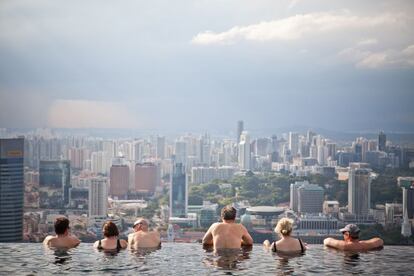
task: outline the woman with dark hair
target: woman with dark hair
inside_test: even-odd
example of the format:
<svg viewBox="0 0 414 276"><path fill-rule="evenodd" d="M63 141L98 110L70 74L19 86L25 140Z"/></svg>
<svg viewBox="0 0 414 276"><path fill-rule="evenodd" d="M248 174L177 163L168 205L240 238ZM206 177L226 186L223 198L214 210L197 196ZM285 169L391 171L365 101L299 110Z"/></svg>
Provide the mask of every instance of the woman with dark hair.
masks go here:
<svg viewBox="0 0 414 276"><path fill-rule="evenodd" d="M118 240L119 233L118 229L116 225L116 224L111 221L107 221L103 226L103 234L105 238L94 243L94 248L98 249L99 250L115 250L120 251L118 250L125 249L128 245L128 244L125 240L119 239Z"/></svg>

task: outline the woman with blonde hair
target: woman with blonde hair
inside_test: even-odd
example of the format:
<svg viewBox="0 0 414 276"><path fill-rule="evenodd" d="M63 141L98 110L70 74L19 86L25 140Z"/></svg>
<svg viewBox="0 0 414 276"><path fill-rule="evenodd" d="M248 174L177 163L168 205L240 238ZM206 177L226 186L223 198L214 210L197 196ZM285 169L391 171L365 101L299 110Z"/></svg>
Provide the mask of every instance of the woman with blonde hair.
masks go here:
<svg viewBox="0 0 414 276"><path fill-rule="evenodd" d="M273 252L294 253L304 253L306 249L306 245L299 239L291 237L291 235L293 228L293 220L287 218L283 218L278 221L275 231L281 239L276 242L271 243L267 240L262 244L269 249L270 247Z"/></svg>

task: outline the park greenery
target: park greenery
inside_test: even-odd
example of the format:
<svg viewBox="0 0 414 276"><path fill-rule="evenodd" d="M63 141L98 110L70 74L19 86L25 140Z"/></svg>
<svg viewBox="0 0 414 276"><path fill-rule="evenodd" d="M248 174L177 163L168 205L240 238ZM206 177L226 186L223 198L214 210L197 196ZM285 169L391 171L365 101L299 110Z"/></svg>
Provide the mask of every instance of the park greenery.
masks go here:
<svg viewBox="0 0 414 276"><path fill-rule="evenodd" d="M328 177L317 174L306 177L298 177L291 175L279 173L270 173L258 174L248 173L244 176L236 176L232 179L228 181L221 181L215 180L210 183L194 185L190 185L189 190L189 205L201 205L204 199L213 203L217 203L221 206L234 202L244 200L248 200L252 206L266 205L275 206L279 204L288 204L290 199L290 184L296 181L302 181L306 180L312 183L317 184L325 189L325 200L338 200L341 206L347 206L348 189L348 185L347 181L341 181L334 177ZM397 184L397 176L405 176L414 175L412 170L387 170L377 173L377 177L371 183L371 205L382 204L402 201L402 193Z"/></svg>

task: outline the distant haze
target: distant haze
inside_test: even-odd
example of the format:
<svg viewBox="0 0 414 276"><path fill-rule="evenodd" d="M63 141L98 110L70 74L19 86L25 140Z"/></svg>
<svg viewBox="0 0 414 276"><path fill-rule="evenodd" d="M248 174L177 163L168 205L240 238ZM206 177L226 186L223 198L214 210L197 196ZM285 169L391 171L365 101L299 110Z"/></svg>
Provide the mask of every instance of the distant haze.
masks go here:
<svg viewBox="0 0 414 276"><path fill-rule="evenodd" d="M237 120L244 119L246 128L265 129L292 127L310 127L341 131L375 130L414 132L414 1L275 1L271 0L253 1L156 1L16 1L2 0L0 4L0 127L24 128L39 127L68 128L121 128L169 130L180 129L235 129Z"/></svg>

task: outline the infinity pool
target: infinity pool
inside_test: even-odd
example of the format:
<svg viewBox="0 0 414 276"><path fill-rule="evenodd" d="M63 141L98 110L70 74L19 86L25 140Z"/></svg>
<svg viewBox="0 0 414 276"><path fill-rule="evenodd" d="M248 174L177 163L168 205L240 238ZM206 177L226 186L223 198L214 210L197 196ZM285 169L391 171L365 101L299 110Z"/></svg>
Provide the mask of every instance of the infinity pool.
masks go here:
<svg viewBox="0 0 414 276"><path fill-rule="evenodd" d="M90 244L81 244L78 248L63 252L54 251L45 248L40 244L11 244L5 243L0 245L0 275L46 275L50 274L95 275L110 274L123 275L255 275L295 275L328 274L332 275L353 274L409 275L413 273L414 247L387 246L384 250L365 253L353 254L340 252L325 248L321 245L312 245L305 255L293 257L289 256L282 256L264 251L261 245L255 245L251 251L242 251L235 253L229 253L217 256L211 252L204 250L199 244L165 243L160 250L149 252L130 252L126 250L116 254L107 254L95 251Z"/></svg>

